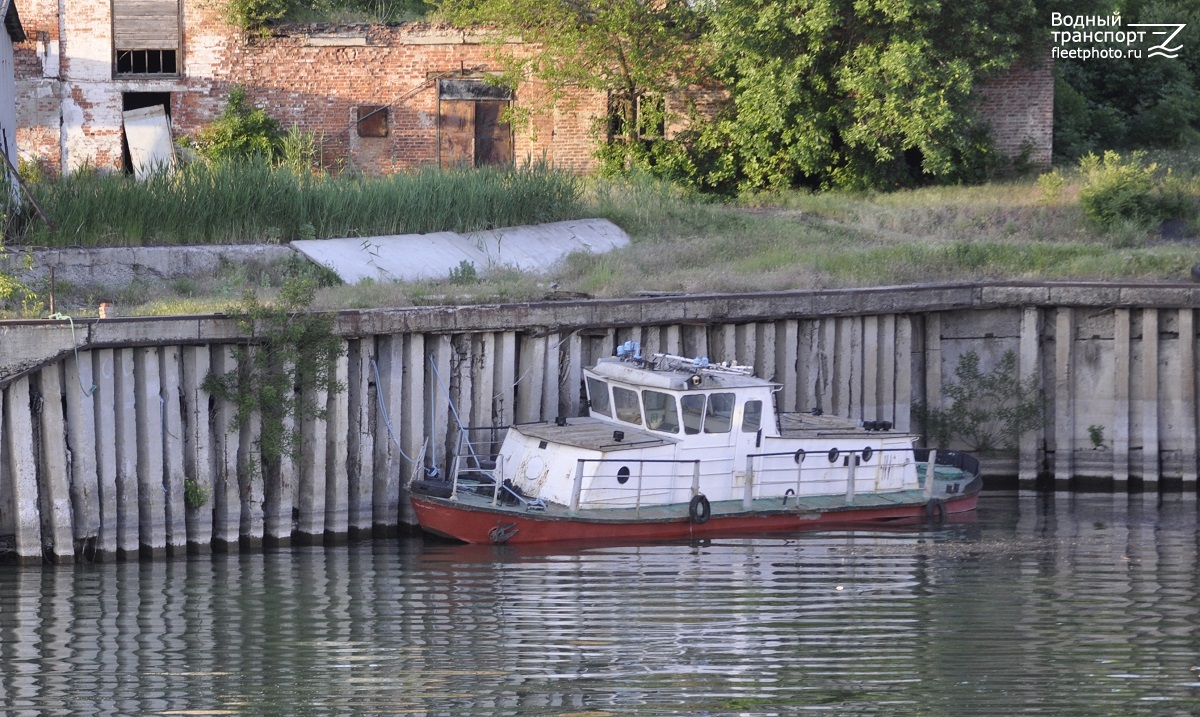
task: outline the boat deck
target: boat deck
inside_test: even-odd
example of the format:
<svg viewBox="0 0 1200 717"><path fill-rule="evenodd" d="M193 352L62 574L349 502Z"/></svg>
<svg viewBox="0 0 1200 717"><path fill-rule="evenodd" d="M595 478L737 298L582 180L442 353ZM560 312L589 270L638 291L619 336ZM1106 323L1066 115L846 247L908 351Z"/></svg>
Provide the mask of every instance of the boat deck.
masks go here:
<svg viewBox="0 0 1200 717"><path fill-rule="evenodd" d="M814 438L820 436L825 437L847 435L857 435L868 433L855 421L836 416L789 412L778 414L778 427L783 438Z"/></svg>

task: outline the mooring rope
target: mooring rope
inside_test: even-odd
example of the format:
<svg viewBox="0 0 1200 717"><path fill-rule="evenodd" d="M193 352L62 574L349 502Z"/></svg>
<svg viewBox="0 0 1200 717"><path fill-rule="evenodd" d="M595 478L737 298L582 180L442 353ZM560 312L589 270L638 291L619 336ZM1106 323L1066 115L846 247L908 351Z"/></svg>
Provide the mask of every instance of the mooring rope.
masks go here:
<svg viewBox="0 0 1200 717"><path fill-rule="evenodd" d="M395 432L392 421L386 407L386 400L382 388L382 384L376 360L372 358L371 363L375 379L375 383L377 395L377 403L384 420L389 435L395 444L401 456L410 463L416 464L416 461L406 454Z"/></svg>
<svg viewBox="0 0 1200 717"><path fill-rule="evenodd" d="M74 355L76 360L77 378L80 388L85 397L91 397L99 388L93 383L89 389L84 387L82 380L82 375L79 369L80 363L78 349L78 343L76 338L74 322L71 316L60 313L56 313L47 317L51 320L66 320L70 323Z"/></svg>

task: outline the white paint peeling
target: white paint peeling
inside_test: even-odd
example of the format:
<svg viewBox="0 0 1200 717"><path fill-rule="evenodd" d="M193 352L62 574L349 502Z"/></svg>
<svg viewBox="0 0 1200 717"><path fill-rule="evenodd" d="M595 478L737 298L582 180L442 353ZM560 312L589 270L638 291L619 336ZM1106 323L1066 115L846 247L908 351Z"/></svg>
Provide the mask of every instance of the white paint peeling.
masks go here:
<svg viewBox="0 0 1200 717"><path fill-rule="evenodd" d="M40 39L37 44L37 54L42 64L42 73L45 78L57 79L60 75L60 42L56 39L44 41Z"/></svg>
<svg viewBox="0 0 1200 717"><path fill-rule="evenodd" d="M69 49L64 66L67 79L77 82L107 82L111 80L113 60L112 51L111 23L107 21L107 12L97 17L95 5L89 4L66 8L62 18L62 32Z"/></svg>
<svg viewBox="0 0 1200 717"><path fill-rule="evenodd" d="M119 137L121 132L121 95L109 83L101 84L68 84L62 103L63 120L62 127L63 161L69 173L88 165L105 167L107 159L113 156L114 137ZM83 132L86 125L88 132Z"/></svg>

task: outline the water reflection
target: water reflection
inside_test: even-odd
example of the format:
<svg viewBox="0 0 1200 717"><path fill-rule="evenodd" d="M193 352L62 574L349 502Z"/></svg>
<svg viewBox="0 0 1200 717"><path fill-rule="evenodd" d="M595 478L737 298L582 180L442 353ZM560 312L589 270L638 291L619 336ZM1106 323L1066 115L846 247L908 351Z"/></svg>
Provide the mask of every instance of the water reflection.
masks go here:
<svg viewBox="0 0 1200 717"><path fill-rule="evenodd" d="M6 715L525 715L690 714L766 715L807 713L922 715L1192 714L1200 710L1196 501L1175 496L1160 505L1155 496L986 496L977 523L937 531L861 532L555 551L382 541L331 549L301 548L262 555L204 557L158 563L7 569L0 573L0 700Z"/></svg>

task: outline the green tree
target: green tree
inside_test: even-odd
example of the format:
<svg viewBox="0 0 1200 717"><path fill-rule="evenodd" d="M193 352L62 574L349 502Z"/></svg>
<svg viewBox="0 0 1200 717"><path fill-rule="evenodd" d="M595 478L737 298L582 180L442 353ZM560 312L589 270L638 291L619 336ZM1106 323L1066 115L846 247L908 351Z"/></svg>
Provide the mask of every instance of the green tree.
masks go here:
<svg viewBox="0 0 1200 717"><path fill-rule="evenodd" d="M1180 23L1188 25L1175 42L1183 48L1175 58L1145 56L1146 43L1138 47L1144 52L1141 58L1064 59L1056 63L1054 151L1060 159L1073 159L1092 152L1100 153L1104 150L1188 146L1200 142L1200 44L1195 39L1194 28L1200 28L1200 0L1125 0L1097 4L1084 14L1107 14L1119 9L1124 30L1133 23ZM1124 44L1113 46L1126 51L1130 48Z"/></svg>
<svg viewBox="0 0 1200 717"><path fill-rule="evenodd" d="M545 87L549 105L563 100L565 90L585 89L603 93L609 98L609 118L598 130L604 143L612 148L605 157L618 166L643 153L662 134L647 130L650 125L661 126L664 122L661 99L666 93L686 86L697 79L701 44L697 14L688 0L573 0L566 2L543 0L441 0L440 7L450 21L466 25L483 25L496 29L498 56L507 70L502 81L515 88L521 80L534 78ZM525 43L518 52L512 52L501 43L519 37Z"/></svg>
<svg viewBox="0 0 1200 717"><path fill-rule="evenodd" d="M929 179L956 180L967 178L989 159L986 132L974 122L975 88L979 80L1008 68L1032 46L1045 19L1033 0L939 2L926 0L729 0L713 4L708 16L714 74L731 91L731 101L717 121L703 126L690 141L697 181L704 186L729 189L775 188L799 185L826 187L894 187Z"/></svg>

